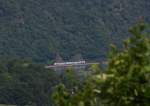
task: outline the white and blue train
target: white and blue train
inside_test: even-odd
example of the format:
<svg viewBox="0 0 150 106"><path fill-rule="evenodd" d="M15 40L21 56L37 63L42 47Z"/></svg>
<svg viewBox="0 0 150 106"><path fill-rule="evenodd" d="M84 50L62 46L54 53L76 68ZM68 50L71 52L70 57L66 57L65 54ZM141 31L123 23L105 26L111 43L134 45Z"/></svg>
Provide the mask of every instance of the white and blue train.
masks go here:
<svg viewBox="0 0 150 106"><path fill-rule="evenodd" d="M85 64L87 62L83 61L79 61L77 62L65 62L59 63L55 63L53 64L57 66L64 65L74 65Z"/></svg>

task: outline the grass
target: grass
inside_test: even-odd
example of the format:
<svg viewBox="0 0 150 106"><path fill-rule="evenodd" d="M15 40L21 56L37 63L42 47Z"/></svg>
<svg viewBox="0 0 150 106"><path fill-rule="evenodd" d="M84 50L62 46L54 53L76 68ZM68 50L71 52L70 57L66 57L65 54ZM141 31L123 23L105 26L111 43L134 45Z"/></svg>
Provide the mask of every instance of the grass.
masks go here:
<svg viewBox="0 0 150 106"><path fill-rule="evenodd" d="M12 105L0 104L0 106L15 106L17 105Z"/></svg>

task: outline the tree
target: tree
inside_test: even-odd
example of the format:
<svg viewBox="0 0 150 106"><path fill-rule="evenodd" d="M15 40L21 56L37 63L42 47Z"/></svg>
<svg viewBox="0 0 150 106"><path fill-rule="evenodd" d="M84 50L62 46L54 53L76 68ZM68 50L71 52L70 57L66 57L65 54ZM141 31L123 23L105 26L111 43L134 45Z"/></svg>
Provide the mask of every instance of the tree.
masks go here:
<svg viewBox="0 0 150 106"><path fill-rule="evenodd" d="M110 56L108 60L108 65L106 69L101 73L97 73L93 75L90 76L85 82L82 87L78 89L73 93L69 93L67 89L62 84L56 87L56 91L53 94L53 98L56 104L56 106L149 106L150 102L150 41L148 37L147 39L147 33L143 31L149 26L145 23L146 22L141 21L136 24L133 27L129 28L129 31L133 36L129 38L124 41L124 48L121 50L117 49L116 45L112 45L112 49L109 54L110 54Z"/></svg>

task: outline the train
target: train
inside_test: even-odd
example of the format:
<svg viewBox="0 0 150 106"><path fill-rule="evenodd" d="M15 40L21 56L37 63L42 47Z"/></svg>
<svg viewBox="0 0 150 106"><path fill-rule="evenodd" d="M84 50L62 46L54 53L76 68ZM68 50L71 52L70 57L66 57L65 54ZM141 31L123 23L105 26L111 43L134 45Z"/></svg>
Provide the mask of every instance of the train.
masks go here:
<svg viewBox="0 0 150 106"><path fill-rule="evenodd" d="M87 62L85 61L80 61L76 62L64 62L58 63L54 63L55 66L64 65L72 65L85 64Z"/></svg>

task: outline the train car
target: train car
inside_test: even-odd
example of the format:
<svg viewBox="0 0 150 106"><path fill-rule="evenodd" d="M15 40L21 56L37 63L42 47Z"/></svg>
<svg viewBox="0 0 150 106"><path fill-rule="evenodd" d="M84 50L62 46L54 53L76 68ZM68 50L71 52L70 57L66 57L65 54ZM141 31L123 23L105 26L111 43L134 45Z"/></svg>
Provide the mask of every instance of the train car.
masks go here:
<svg viewBox="0 0 150 106"><path fill-rule="evenodd" d="M77 62L66 62L58 63L54 63L54 65L73 65L84 64L87 62L83 61L79 61Z"/></svg>

